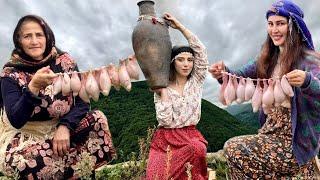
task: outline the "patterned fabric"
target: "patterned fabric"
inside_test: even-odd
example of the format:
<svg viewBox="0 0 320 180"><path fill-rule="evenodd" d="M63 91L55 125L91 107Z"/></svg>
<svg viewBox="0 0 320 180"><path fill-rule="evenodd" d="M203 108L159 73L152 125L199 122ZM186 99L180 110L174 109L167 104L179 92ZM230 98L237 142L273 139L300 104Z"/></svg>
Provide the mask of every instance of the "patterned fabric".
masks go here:
<svg viewBox="0 0 320 180"><path fill-rule="evenodd" d="M194 67L191 76L185 85L182 96L177 92L174 89L168 88L168 93L170 101L166 102L162 102L160 98L157 94L154 95L154 99L157 119L159 123L159 128L156 132L152 140L151 145L147 170L147 179L188 179L186 171L186 165L188 164L192 166L191 173L192 179L200 180L207 179L207 167L205 158L207 146L207 143L201 134L194 126L199 122L201 109L202 86L205 78L208 64L207 55L204 46L196 36L192 34L188 40L190 46L194 52Z"/></svg>
<svg viewBox="0 0 320 180"><path fill-rule="evenodd" d="M154 99L156 111L156 116L160 127L171 128L178 128L193 125L195 125L199 122L201 114L201 106L202 88L206 74L208 64L207 55L204 45L200 41L195 35L192 35L190 39L188 39L190 47L193 49L195 58L194 63L194 68L191 77L187 82L184 87L183 94L182 96L175 90L169 87L168 88L168 95L171 100L167 102L163 102L160 100L160 96L155 93L154 95Z"/></svg>
<svg viewBox="0 0 320 180"><path fill-rule="evenodd" d="M77 128L71 136L71 147L69 153L62 157L53 155L52 142L49 138L43 142L34 142L33 144L29 144L23 148L19 148L20 138L21 138L20 133L16 134L7 148L5 162L5 174L12 175L17 171L22 179L32 178L37 179L66 179L74 176L75 177L81 175L81 171L88 171L88 174L92 170L101 166L115 157L115 151L112 142L107 119L101 111L92 111L87 114L87 116L81 120ZM90 162L88 167L83 167L89 169L79 169L84 161Z"/></svg>
<svg viewBox="0 0 320 180"><path fill-rule="evenodd" d="M19 20L15 28L13 35L13 40L15 48L12 52L11 58L10 58L9 62L6 63L4 67L13 67L23 71L32 71L34 72L42 67L46 66L49 63L56 58L56 55L61 54L63 53L55 47L55 38L53 33L51 29L47 23L41 17L34 15L26 15ZM43 54L43 59L39 61L40 60L35 60L24 52L20 42L20 31L22 26L24 22L25 22L31 19L33 21L37 22L41 27L44 33L46 40L46 46L45 50Z"/></svg>
<svg viewBox="0 0 320 180"><path fill-rule="evenodd" d="M291 116L293 139L293 153L299 164L299 165L303 165L318 154L319 150L320 128L320 79L320 58L316 56L314 52L308 51L307 54L308 54L305 58L300 60L296 68L307 72L306 75L306 79L304 83L300 88L296 87L293 87L294 93L294 97L291 98ZM228 69L228 71L235 74L239 76L254 78L257 78L257 68L256 61L252 61L238 70L234 71ZM260 109L259 115L259 119L261 126L265 123L266 117Z"/></svg>
<svg viewBox="0 0 320 180"><path fill-rule="evenodd" d="M41 17L34 15L26 15L19 20L15 28L13 35L13 42L15 47L11 54L9 61L5 63L4 68L8 67L16 69L23 72L35 73L39 69L46 66L50 65L54 61L61 55L65 54L55 46L55 38L53 33L51 29L47 23ZM23 48L21 47L20 38L20 30L24 22L29 21L27 20L31 20L37 22L41 27L44 33L46 40L46 47L42 57L45 57L41 60L35 60L24 52ZM4 107L3 106L3 100L1 95L0 98L0 108ZM0 95L1 93L1 82L2 78L0 78Z"/></svg>
<svg viewBox="0 0 320 180"><path fill-rule="evenodd" d="M54 35L47 23L40 17L32 15L27 15L20 19L15 29L13 36L15 46L10 59L5 65L0 77L0 88L1 92L0 101L0 110L5 110L4 115L0 120L0 167L2 172L7 175L17 172L22 179L66 179L73 176L83 175L83 171L90 171L107 162L115 156L115 152L112 144L111 137L106 118L103 113L98 111L88 112L90 106L78 97L73 97L71 93L65 96L60 93L53 96L53 86L50 85L45 88L41 89L37 97L28 89L28 85L36 71L43 67L48 66L55 73L61 73L73 71L78 71L75 61L67 54L56 48ZM19 32L22 25L28 18L36 21L42 28L46 38L46 48L42 60L35 60L24 52L19 41ZM58 125L65 125L70 129L71 135L71 148L68 154L62 157L54 157L52 150L52 145L51 141ZM86 162L92 167L80 169ZM87 162L85 158L89 159Z"/></svg>
<svg viewBox="0 0 320 180"><path fill-rule="evenodd" d="M293 155L292 148L292 135L291 131L292 127L290 115L291 115L290 109L282 107L274 108L268 116L265 123L257 135L246 135L233 138L227 141L224 146L225 154L230 171L231 180L232 179L291 179L294 177L301 177L304 179L313 179L314 173L313 165L311 161L300 167Z"/></svg>
<svg viewBox="0 0 320 180"><path fill-rule="evenodd" d="M312 37L310 32L308 28L303 19L304 18L304 14L302 10L295 4L290 0L279 0L274 3L273 3L271 8L267 11L266 16L267 20L269 16L276 15L277 15L285 17L292 19L294 24L298 27L300 34L301 32L302 37L305 42L307 48L314 51L314 47Z"/></svg>
<svg viewBox="0 0 320 180"><path fill-rule="evenodd" d="M93 168L96 168L115 157L115 152L112 143L111 137L106 118L101 111L87 112L88 105L84 103L80 103L80 98L75 98L76 102L73 101L72 92L68 96L64 96L60 93L52 97L52 84L45 89L41 89L39 95L36 100L41 102L38 104L31 101L32 115L25 120L26 122L21 129L16 129L11 126L14 121L10 120L6 124L2 119L0 122L0 132L4 132L7 134L0 134L1 146L1 165L5 165L3 171L7 176L17 170L21 177L31 176L46 179L50 177L61 179L72 176L74 172L78 168L77 162L81 163L81 157L89 153ZM69 154L61 158L52 156L51 141L56 124L66 124L72 131L71 139L73 144ZM19 93L27 93L20 90L29 83L33 75L32 73L20 71L14 68L8 67L3 70L1 78L9 79L16 84ZM63 54L50 64L50 68L55 72L67 72L77 69L74 60L67 54ZM39 138L35 131L36 130L42 133L48 128L52 130ZM47 122L48 127L40 125L46 122L54 121L55 119L59 119L57 123L49 124ZM18 110L24 114L28 113L25 112L28 107L23 106ZM33 124L31 131L25 128L31 123ZM6 104L5 108L14 108L16 107ZM15 101L11 103L19 103ZM9 141L9 145L5 142Z"/></svg>
<svg viewBox="0 0 320 180"><path fill-rule="evenodd" d="M155 179L164 180L170 179L179 180L188 180L187 171L187 165L189 164L192 166L191 173L193 180L203 180L207 179L206 149L207 141L203 137L199 131L193 125L188 127L178 128L159 128L155 133L153 137L150 152L149 154L146 179L151 180Z"/></svg>
<svg viewBox="0 0 320 180"><path fill-rule="evenodd" d="M53 85L48 85L45 89L41 89L37 98L41 99L41 103L36 105L35 106L30 119L29 117L27 120L46 120L54 118L60 118L67 114L70 110L74 104L74 99L71 92L68 96L64 96L60 93L55 96L52 96L53 92ZM17 82L18 86L22 89L28 85L34 73L25 72L12 67L7 67L3 69L3 70L0 76L2 78L8 78L12 79ZM76 64L72 58L66 53L65 53L58 56L55 61L51 61L50 68L53 72L59 73L57 72L68 72L77 70ZM10 112L11 107L6 106L7 113L10 118ZM72 129L74 128L69 125L71 124L66 124ZM15 101L11 103L16 103ZM13 120L9 118L11 121Z"/></svg>

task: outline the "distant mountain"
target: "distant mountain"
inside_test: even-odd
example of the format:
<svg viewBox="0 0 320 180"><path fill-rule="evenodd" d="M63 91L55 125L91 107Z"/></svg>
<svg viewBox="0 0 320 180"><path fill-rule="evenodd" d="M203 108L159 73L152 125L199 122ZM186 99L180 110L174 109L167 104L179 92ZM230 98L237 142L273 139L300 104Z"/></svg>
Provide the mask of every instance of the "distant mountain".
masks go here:
<svg viewBox="0 0 320 180"><path fill-rule="evenodd" d="M224 109L228 112L233 115L236 114L238 114L244 111L251 111L252 113L252 108L251 103L246 103L240 104L232 103L234 104L225 108Z"/></svg>
<svg viewBox="0 0 320 180"><path fill-rule="evenodd" d="M237 104L230 106L224 109L238 120L247 124L248 124L253 127L258 128L259 128L258 113L255 113L253 112L251 103L248 103L244 104Z"/></svg>
<svg viewBox="0 0 320 180"><path fill-rule="evenodd" d="M100 96L100 101L91 103L92 109L96 108L102 110L108 118L114 144L117 149L118 154L125 160L128 155L132 152L139 152L138 141L138 137L142 137L146 136L148 127L152 127L157 126L153 98L153 93L148 90L147 82L143 81L133 83L131 92L127 92L123 89L116 91L112 89L108 97L104 97ZM236 119L226 111L205 100L202 100L202 113L200 122L197 127L208 141L208 152L213 152L222 148L225 141L231 137L244 134L251 134L256 132L256 128L251 126Z"/></svg>

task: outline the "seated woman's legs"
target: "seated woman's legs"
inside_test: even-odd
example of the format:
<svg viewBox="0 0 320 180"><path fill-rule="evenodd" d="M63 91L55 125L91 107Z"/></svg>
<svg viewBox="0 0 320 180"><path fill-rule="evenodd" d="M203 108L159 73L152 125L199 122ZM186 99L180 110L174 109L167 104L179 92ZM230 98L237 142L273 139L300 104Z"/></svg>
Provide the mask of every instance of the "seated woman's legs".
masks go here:
<svg viewBox="0 0 320 180"><path fill-rule="evenodd" d="M5 165L8 171L12 173L17 172L19 173L20 178L32 177L36 179L40 178L43 179L65 179L74 176L77 172L77 168L81 162L89 160L92 166L87 169L90 173L90 168L94 169L106 163L115 157L115 150L112 144L111 136L108 125L107 119L101 111L91 111L81 121L79 125L71 137L71 147L68 153L61 157L53 154L51 140L47 140L44 142L31 144L22 149L18 149L20 134L15 137L13 141L9 144L6 155L6 163Z"/></svg>
<svg viewBox="0 0 320 180"><path fill-rule="evenodd" d="M313 171L313 167L311 162L306 164L305 166L299 167L292 153L292 149L291 145L281 141L275 136L268 136L261 134L256 135L248 135L236 137L230 139L226 142L224 147L225 155L230 171L231 179L254 179L263 178L267 179L274 178L284 178L293 177L299 174L306 178L312 177Z"/></svg>
<svg viewBox="0 0 320 180"><path fill-rule="evenodd" d="M148 165L147 170L147 179L152 179L156 178L161 179L188 179L186 165L189 164L192 166L191 171L193 179L206 179L207 175L206 152L206 142L203 138L201 134L196 130L192 130L187 133L183 132L189 130L179 130L174 133L170 132L172 130L166 129L168 130L159 129L155 134L153 138L149 155ZM170 135L174 134L174 136Z"/></svg>

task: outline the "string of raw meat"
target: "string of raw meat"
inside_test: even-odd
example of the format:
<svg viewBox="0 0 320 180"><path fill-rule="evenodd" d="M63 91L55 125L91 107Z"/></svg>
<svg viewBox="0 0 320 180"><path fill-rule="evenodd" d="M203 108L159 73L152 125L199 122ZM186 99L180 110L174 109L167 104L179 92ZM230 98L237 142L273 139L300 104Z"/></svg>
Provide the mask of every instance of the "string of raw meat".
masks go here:
<svg viewBox="0 0 320 180"><path fill-rule="evenodd" d="M112 64L91 70L79 72L73 71L74 72L57 73L57 77L54 81L51 87L52 89L52 97L62 92L62 96L66 96L72 93L73 97L79 96L84 102L90 103L90 99L93 99L94 101L98 101L100 92L105 96L109 96L108 95L112 85L116 90L120 90L121 86L125 88L128 92L131 90L131 79L139 80L139 66L136 60L137 59L130 58L119 61L119 68Z"/></svg>
<svg viewBox="0 0 320 180"><path fill-rule="evenodd" d="M222 72L222 84L220 88L220 92L219 99L222 104L227 106L231 105L233 101L240 103L251 100L253 112L257 112L261 106L265 114L269 113L272 107L284 106L288 106L287 100L295 95L294 94L293 90L290 84L289 84L285 75L281 77L275 77L267 79L256 79L246 78L239 76L226 72Z"/></svg>

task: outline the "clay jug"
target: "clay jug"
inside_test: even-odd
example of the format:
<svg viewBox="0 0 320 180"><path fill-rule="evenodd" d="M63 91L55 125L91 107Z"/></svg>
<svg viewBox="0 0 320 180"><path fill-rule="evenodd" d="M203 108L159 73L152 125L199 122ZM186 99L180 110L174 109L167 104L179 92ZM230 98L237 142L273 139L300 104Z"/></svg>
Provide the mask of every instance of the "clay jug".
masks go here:
<svg viewBox="0 0 320 180"><path fill-rule="evenodd" d="M144 0L139 2L138 1L139 11L139 16L138 23L134 29L132 36L132 43L135 54L139 64L149 85L151 89L163 88L168 86L169 77L169 73L171 58L171 54L172 46L170 38L168 29L168 25L163 20L156 17L154 7L154 2L150 0Z"/></svg>

